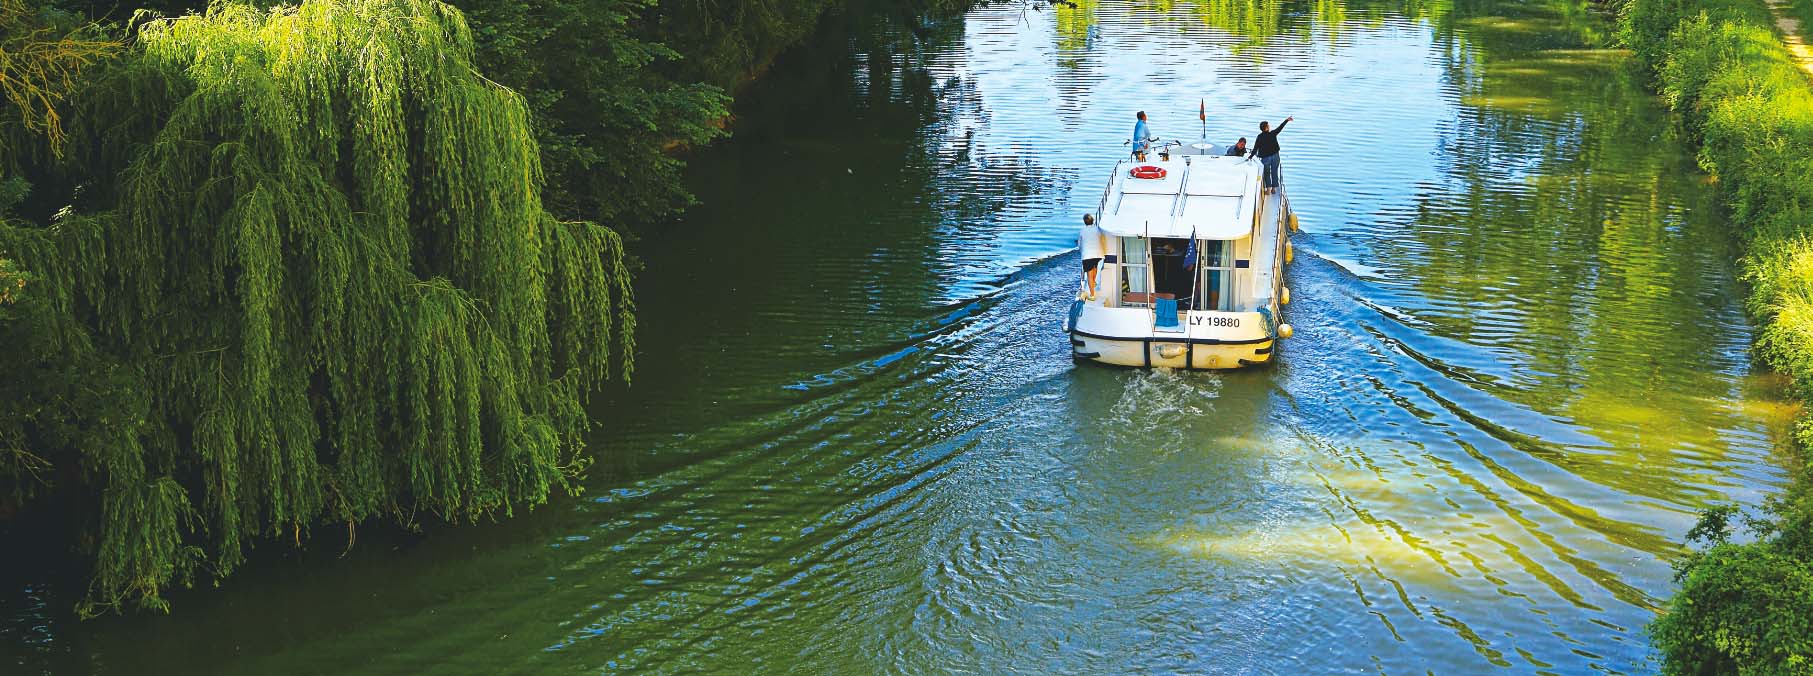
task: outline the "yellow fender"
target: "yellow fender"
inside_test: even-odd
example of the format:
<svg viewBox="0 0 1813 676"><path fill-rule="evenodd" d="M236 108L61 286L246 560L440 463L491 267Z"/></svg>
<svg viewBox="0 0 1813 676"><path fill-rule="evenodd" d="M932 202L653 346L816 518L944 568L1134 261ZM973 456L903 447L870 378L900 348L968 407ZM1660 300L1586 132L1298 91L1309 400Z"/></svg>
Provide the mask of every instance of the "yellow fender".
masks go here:
<svg viewBox="0 0 1813 676"><path fill-rule="evenodd" d="M1277 329L1277 335L1281 338L1291 338L1294 334L1293 326L1287 323L1285 324L1280 324Z"/></svg>
<svg viewBox="0 0 1813 676"><path fill-rule="evenodd" d="M1298 215L1294 211L1289 214L1288 222L1290 230L1294 232L1299 230L1300 228Z"/></svg>
<svg viewBox="0 0 1813 676"><path fill-rule="evenodd" d="M1282 287L1281 291L1280 304L1282 305L1286 305L1290 304L1292 298L1290 289L1287 287Z"/></svg>
<svg viewBox="0 0 1813 676"><path fill-rule="evenodd" d="M1286 240L1284 260L1288 264L1294 261L1294 244Z"/></svg>

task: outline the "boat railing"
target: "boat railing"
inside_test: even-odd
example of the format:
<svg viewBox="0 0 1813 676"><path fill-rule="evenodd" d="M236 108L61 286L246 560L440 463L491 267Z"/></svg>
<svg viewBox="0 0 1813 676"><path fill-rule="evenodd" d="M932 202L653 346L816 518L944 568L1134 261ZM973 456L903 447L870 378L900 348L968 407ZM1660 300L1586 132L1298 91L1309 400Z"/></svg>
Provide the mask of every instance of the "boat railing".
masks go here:
<svg viewBox="0 0 1813 676"><path fill-rule="evenodd" d="M1130 139L1122 144L1125 146L1133 146L1128 158L1142 162L1147 161L1146 155L1156 151L1164 159L1169 159L1171 149L1183 145L1181 140L1163 140L1159 137L1154 136L1145 140L1145 150L1139 150L1135 139Z"/></svg>

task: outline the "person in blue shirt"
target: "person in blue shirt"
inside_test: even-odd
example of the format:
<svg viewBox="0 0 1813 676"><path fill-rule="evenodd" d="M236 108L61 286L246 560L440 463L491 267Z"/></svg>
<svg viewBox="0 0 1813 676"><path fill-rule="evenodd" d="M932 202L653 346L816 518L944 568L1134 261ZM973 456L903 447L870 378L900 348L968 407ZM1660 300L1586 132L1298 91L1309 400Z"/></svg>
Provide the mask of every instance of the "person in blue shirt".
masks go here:
<svg viewBox="0 0 1813 676"><path fill-rule="evenodd" d="M1137 120L1132 139L1133 151L1138 160L1143 161L1150 144L1149 140L1151 137L1147 122L1147 117L1145 111L1138 111Z"/></svg>

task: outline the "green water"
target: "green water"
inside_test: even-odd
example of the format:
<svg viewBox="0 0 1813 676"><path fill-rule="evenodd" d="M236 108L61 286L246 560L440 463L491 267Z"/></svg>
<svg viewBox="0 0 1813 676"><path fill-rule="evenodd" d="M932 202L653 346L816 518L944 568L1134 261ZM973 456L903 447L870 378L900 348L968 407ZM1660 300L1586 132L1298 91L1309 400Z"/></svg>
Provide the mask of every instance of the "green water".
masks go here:
<svg viewBox="0 0 1813 676"><path fill-rule="evenodd" d="M953 21L913 21L859 9L836 15L741 98L733 140L690 159L698 208L640 239L641 354L634 387L602 396L588 493L503 522L405 535L369 527L343 557L343 532L323 528L303 553L272 543L223 586L175 594L173 615L71 620L81 577L24 567L0 597L0 644L6 673L1030 673L1647 672L1656 669L1641 630L1671 591L1670 564L1697 508L1723 501L1754 503L1784 483L1786 406L1773 379L1752 370L1729 229L1665 112L1603 40L1604 20L1563 5L1435 2L1083 2L1073 11L996 4ZM1150 113L1156 134L1195 139L1204 98L1212 141L1252 134L1258 120L1297 116L1283 136L1285 177L1302 220L1286 318L1298 328L1274 368L1226 374L1148 372L1073 366L1059 325L1076 283L1075 225L1098 196L1138 109Z"/></svg>

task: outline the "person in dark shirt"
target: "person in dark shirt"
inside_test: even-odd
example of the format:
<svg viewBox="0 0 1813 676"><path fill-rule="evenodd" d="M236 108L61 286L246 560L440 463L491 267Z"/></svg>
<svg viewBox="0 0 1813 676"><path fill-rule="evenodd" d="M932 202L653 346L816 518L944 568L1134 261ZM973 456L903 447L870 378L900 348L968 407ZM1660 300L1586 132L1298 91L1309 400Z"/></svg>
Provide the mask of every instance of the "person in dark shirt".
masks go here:
<svg viewBox="0 0 1813 676"><path fill-rule="evenodd" d="M1269 192L1278 188L1279 145L1276 137L1295 116L1290 116L1274 129L1269 126L1269 122L1264 121L1260 122L1260 132L1248 157L1258 157L1264 165L1264 185Z"/></svg>
<svg viewBox="0 0 1813 676"><path fill-rule="evenodd" d="M1238 157L1247 154L1248 150L1246 137L1240 137L1237 142L1228 148L1223 156L1229 156Z"/></svg>

